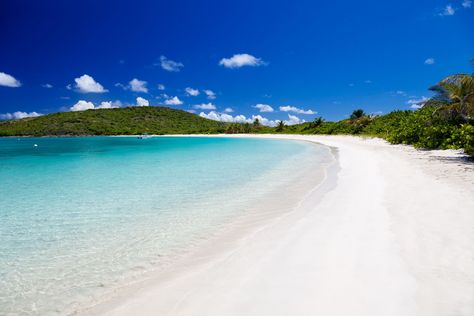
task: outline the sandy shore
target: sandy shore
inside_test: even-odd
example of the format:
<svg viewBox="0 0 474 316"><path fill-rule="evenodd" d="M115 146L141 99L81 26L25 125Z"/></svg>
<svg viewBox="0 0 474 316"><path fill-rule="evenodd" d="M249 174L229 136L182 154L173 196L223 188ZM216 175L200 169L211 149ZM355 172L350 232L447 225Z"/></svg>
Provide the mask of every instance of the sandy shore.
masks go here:
<svg viewBox="0 0 474 316"><path fill-rule="evenodd" d="M418 151L406 146L391 146L380 140L340 136L278 136L274 137L313 141L336 148L338 160L337 167L322 185L311 193L292 212L251 228L235 242L214 246L222 251L202 251L192 260L178 264L165 274L125 291L114 299L87 310L86 314L119 315L368 315L474 315L474 166L464 162L457 151Z"/></svg>

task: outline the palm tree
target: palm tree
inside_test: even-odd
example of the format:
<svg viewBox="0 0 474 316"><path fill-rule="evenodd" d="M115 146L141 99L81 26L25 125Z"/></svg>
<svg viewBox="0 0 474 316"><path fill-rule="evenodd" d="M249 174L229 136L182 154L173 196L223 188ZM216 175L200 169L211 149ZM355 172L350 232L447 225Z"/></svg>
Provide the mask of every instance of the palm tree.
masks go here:
<svg viewBox="0 0 474 316"><path fill-rule="evenodd" d="M256 128L260 127L261 125L260 120L258 118L255 118L254 122L253 120L253 127Z"/></svg>
<svg viewBox="0 0 474 316"><path fill-rule="evenodd" d="M474 76L463 74L458 74L456 75L448 76L433 87L429 89L438 93L433 99L449 103L441 107L441 110L449 115L453 119L461 118L464 120L468 120L474 116Z"/></svg>
<svg viewBox="0 0 474 316"><path fill-rule="evenodd" d="M355 109L357 110L354 110L350 116L351 121L352 120L356 120L361 118L367 115L365 114L364 110L360 109Z"/></svg>
<svg viewBox="0 0 474 316"><path fill-rule="evenodd" d="M283 131L283 130L285 126L285 124L281 119L278 123L277 128L276 126L276 131L279 132Z"/></svg>
<svg viewBox="0 0 474 316"><path fill-rule="evenodd" d="M311 124L312 127L318 127L322 125L324 121L325 120L321 117L316 117L312 123Z"/></svg>

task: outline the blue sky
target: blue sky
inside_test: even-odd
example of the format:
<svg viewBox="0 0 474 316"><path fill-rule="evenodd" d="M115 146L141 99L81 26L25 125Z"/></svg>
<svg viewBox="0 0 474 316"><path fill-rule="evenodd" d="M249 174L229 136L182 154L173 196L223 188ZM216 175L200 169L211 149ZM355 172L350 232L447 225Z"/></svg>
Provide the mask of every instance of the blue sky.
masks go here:
<svg viewBox="0 0 474 316"><path fill-rule="evenodd" d="M470 59L474 57L474 7L470 0L386 1L210 1L34 1L2 0L0 4L0 118L13 118L36 113L40 114L100 107L139 105L165 105L218 119L239 121L260 115L271 121L283 119L291 123L320 116L330 120L346 118L354 108L362 108L371 113L386 113L394 109L410 109L410 100L418 100L431 95L427 88L449 74L471 72Z"/></svg>

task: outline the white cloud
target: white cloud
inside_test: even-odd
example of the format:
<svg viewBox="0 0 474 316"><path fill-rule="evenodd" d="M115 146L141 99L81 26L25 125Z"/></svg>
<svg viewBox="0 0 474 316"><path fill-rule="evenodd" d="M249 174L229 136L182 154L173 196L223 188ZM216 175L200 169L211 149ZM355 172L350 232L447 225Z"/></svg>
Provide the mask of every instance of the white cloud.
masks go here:
<svg viewBox="0 0 474 316"><path fill-rule="evenodd" d="M66 87L67 90L72 90L72 85L70 84L69 83Z"/></svg>
<svg viewBox="0 0 474 316"><path fill-rule="evenodd" d="M199 116L216 121L238 123L251 123L258 119L262 125L275 127L278 123L278 121L268 119L259 115L251 115L253 116L248 118L243 115L239 115L233 116L229 114L224 113L220 113L213 111L208 113L200 112ZM296 116L288 114L288 120L284 120L285 125L291 125L300 124L306 121L301 119Z"/></svg>
<svg viewBox="0 0 474 316"><path fill-rule="evenodd" d="M429 99L428 97L422 96L421 99L411 99L407 101L407 104L413 109L418 109L422 107Z"/></svg>
<svg viewBox="0 0 474 316"><path fill-rule="evenodd" d="M196 109L209 110L215 110L216 108L216 106L215 105L211 103L206 103L208 104L203 103L203 104L194 105L195 110Z"/></svg>
<svg viewBox="0 0 474 316"><path fill-rule="evenodd" d="M16 79L12 76L3 72L0 72L0 86L11 87L19 87L21 86L21 82Z"/></svg>
<svg viewBox="0 0 474 316"><path fill-rule="evenodd" d="M84 100L79 100L78 102L71 107L70 106L70 111L82 111L92 109L96 108L92 102L88 102Z"/></svg>
<svg viewBox="0 0 474 316"><path fill-rule="evenodd" d="M149 102L148 100L141 97L137 97L136 100L137 104L135 105L139 107L149 106Z"/></svg>
<svg viewBox="0 0 474 316"><path fill-rule="evenodd" d="M255 119L258 119L261 124L266 126L270 126L272 127L276 126L278 122L274 120L271 120L261 116L262 115L252 115L252 118L250 119L249 120L250 123L255 121Z"/></svg>
<svg viewBox="0 0 474 316"><path fill-rule="evenodd" d="M83 100L80 100L70 108L70 111L83 111L93 109L105 109L118 108L122 106L122 103L119 101L103 101L97 106L96 106L91 102Z"/></svg>
<svg viewBox="0 0 474 316"><path fill-rule="evenodd" d="M472 4L472 1L470 0L464 0L462 4L463 7L466 8L471 8Z"/></svg>
<svg viewBox="0 0 474 316"><path fill-rule="evenodd" d="M427 58L424 62L424 64L429 65L435 64L435 59L433 58Z"/></svg>
<svg viewBox="0 0 474 316"><path fill-rule="evenodd" d="M279 107L280 111L287 112L292 112L300 114L306 114L309 115L318 113L311 110L305 110L292 106L281 106Z"/></svg>
<svg viewBox="0 0 474 316"><path fill-rule="evenodd" d="M216 99L216 97L215 93L211 90L207 89L208 90L204 90L205 95L206 93L207 98L211 100Z"/></svg>
<svg viewBox="0 0 474 316"><path fill-rule="evenodd" d="M0 114L0 119L3 120L21 119L31 117L37 117L42 115L44 115L36 112L26 112L16 111L18 112Z"/></svg>
<svg viewBox="0 0 474 316"><path fill-rule="evenodd" d="M456 9L450 4L448 4L443 10L441 13L438 14L441 16L451 16L455 14Z"/></svg>
<svg viewBox="0 0 474 316"><path fill-rule="evenodd" d="M284 121L286 125L294 125L298 124L306 122L304 121L306 120L302 120L296 116L288 114L288 118L290 119Z"/></svg>
<svg viewBox="0 0 474 316"><path fill-rule="evenodd" d="M274 112L274 110L270 105L264 104L257 104L253 107L259 109L261 113L262 112Z"/></svg>
<svg viewBox="0 0 474 316"><path fill-rule="evenodd" d="M370 80L365 80L364 82L367 84L371 84L373 82Z"/></svg>
<svg viewBox="0 0 474 316"><path fill-rule="evenodd" d="M189 96L198 96L200 92L199 91L198 89L195 89L188 87L185 90L186 94Z"/></svg>
<svg viewBox="0 0 474 316"><path fill-rule="evenodd" d="M76 87L80 92L85 93L101 93L108 92L102 85L94 80L94 78L86 74L85 74L80 77L74 79L76 83Z"/></svg>
<svg viewBox="0 0 474 316"><path fill-rule="evenodd" d="M163 69L170 72L179 72L184 65L182 63L178 62L168 59L164 56L160 56L160 64Z"/></svg>
<svg viewBox="0 0 474 316"><path fill-rule="evenodd" d="M53 88L53 85L52 85L48 83L40 85L44 88L49 88L47 89Z"/></svg>
<svg viewBox="0 0 474 316"><path fill-rule="evenodd" d="M158 84L157 86L158 90L162 91L165 90L165 85L161 84Z"/></svg>
<svg viewBox="0 0 474 316"><path fill-rule="evenodd" d="M176 96L169 98L163 102L167 105L181 105L184 103Z"/></svg>
<svg viewBox="0 0 474 316"><path fill-rule="evenodd" d="M220 60L219 65L223 66L227 68L239 68L245 66L259 66L267 64L260 58L257 58L249 54L235 54L230 58L224 58Z"/></svg>
<svg viewBox="0 0 474 316"><path fill-rule="evenodd" d="M140 80L136 78L133 78L129 83L130 90L135 92L139 92L148 93L147 82L145 81Z"/></svg>
<svg viewBox="0 0 474 316"><path fill-rule="evenodd" d="M250 118L248 118L243 115L239 115L233 116L229 114L222 113L218 113L214 111L207 113L202 112L198 115L200 116L209 119L217 121L233 123L251 123L256 119L258 118L261 124L269 126L274 126L276 125L276 121L269 120L259 115L254 115Z"/></svg>
<svg viewBox="0 0 474 316"><path fill-rule="evenodd" d="M118 108L122 106L122 103L119 101L113 101L115 102L109 101L103 101L96 107L94 108L99 109L103 109Z"/></svg>
<svg viewBox="0 0 474 316"><path fill-rule="evenodd" d="M403 96L406 96L407 95L405 91L399 90L398 89L395 93L395 94Z"/></svg>
<svg viewBox="0 0 474 316"><path fill-rule="evenodd" d="M229 113L231 113L235 111L231 108L228 107L224 109L224 112Z"/></svg>

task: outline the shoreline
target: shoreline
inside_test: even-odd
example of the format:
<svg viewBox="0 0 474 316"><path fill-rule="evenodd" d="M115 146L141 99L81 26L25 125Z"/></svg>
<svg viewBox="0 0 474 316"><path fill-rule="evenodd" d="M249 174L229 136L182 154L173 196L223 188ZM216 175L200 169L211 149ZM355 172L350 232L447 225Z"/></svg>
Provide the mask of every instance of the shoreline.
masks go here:
<svg viewBox="0 0 474 316"><path fill-rule="evenodd" d="M101 315L107 312L110 308L138 291L145 291L157 282L162 283L176 277L191 266L198 267L208 264L210 260L218 259L234 251L242 240L269 225L293 215L300 207L308 197L320 199L323 191L327 191L327 186L334 184L338 167L336 157L338 152L333 148L309 141L308 146L316 145L326 149L333 160L322 162L323 166L308 173L302 179L295 182L296 178L291 181L292 186L289 191L296 196L301 196L301 200L293 198L283 200L279 198L270 201L272 194L281 194L283 188L276 187L258 199L264 204L255 209L253 213L247 210L242 214L211 234L210 238L200 243L194 248L181 255L174 258L171 266L167 265L145 273L143 277L114 289L111 293L99 298L92 304L82 304L73 312L67 315ZM193 135L193 137L213 137L210 135ZM172 135L169 137L187 137L187 135ZM170 135L159 135L159 137L167 137Z"/></svg>
<svg viewBox="0 0 474 316"><path fill-rule="evenodd" d="M242 214L238 215L221 226L210 232L209 236L178 255L169 257L166 265L159 265L137 278L117 286L90 301L72 305L72 309L67 308L67 314L80 315L103 314L110 304L120 301L134 292L148 287L157 281L161 282L177 275L179 270L197 262L204 263L230 251L242 240L254 231L281 219L295 212L299 204L315 191L320 195L319 188L333 182L337 166L336 157L337 153L333 148L312 142L300 141L312 151L322 152L316 158L308 153L304 161L300 162L299 169L306 171L289 174L279 185L260 183L268 188L257 197L242 204ZM290 193L288 197L280 198L285 191ZM292 165L298 161L286 161ZM253 182L262 182L254 178ZM186 137L186 135L179 135L178 137ZM312 156L312 162L307 161ZM305 167L301 169L301 162ZM332 181L325 181L330 177ZM236 190L235 194L240 195Z"/></svg>
<svg viewBox="0 0 474 316"><path fill-rule="evenodd" d="M328 191L316 190L294 212L243 237L235 244L221 243L222 253L215 255L204 254L197 260L191 260L162 278L153 278L130 289L114 299L86 310L86 314L126 315L130 314L145 315L232 315L237 314L264 315L312 314L337 315L469 315L474 313L474 268L472 243L474 238L473 166L459 161L461 155L454 151L443 151L443 156L452 160L441 160L436 154L417 151L407 146L388 145L382 140L343 136L258 135L189 135L193 137L250 137L305 140L337 148L340 168L331 188L330 181L323 181ZM185 135L165 135L179 137Z"/></svg>

